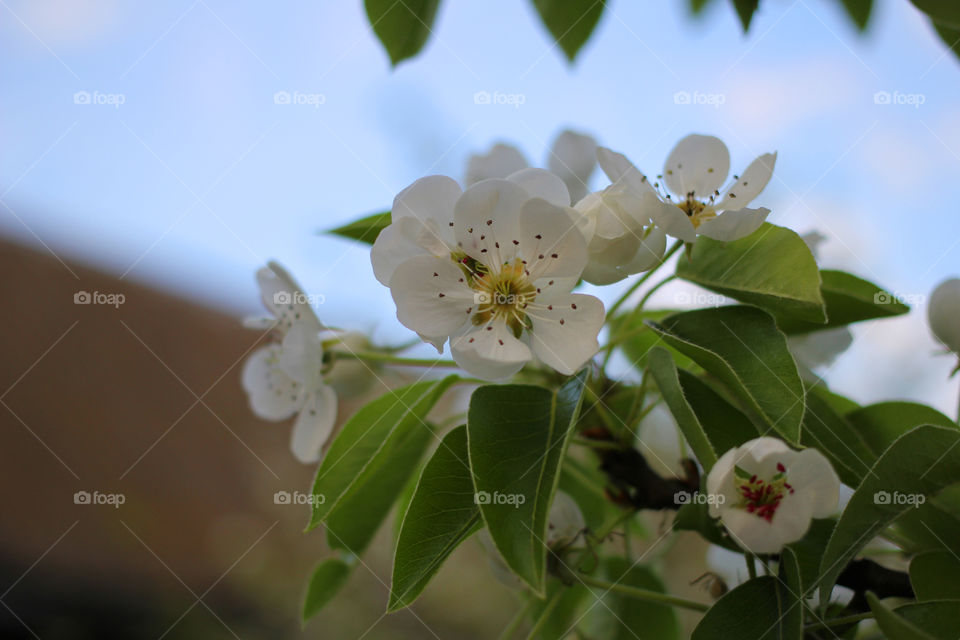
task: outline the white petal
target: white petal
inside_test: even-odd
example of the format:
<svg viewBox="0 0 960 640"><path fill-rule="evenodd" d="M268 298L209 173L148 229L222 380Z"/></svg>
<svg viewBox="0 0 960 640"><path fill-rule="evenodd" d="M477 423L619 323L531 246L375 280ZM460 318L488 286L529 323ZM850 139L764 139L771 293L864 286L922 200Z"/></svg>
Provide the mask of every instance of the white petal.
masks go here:
<svg viewBox="0 0 960 640"><path fill-rule="evenodd" d="M788 337L788 347L798 364L810 370L829 365L852 344L853 336L850 330L846 327L835 327L837 328Z"/></svg>
<svg viewBox="0 0 960 640"><path fill-rule="evenodd" d="M932 332L939 342L952 351L960 353L960 299L960 278L951 278L939 284L931 294L928 307L928 321Z"/></svg>
<svg viewBox="0 0 960 640"><path fill-rule="evenodd" d="M760 156L753 161L730 189L726 193L717 206L718 209L739 209L745 207L762 192L771 179L777 155L776 153L768 153Z"/></svg>
<svg viewBox="0 0 960 640"><path fill-rule="evenodd" d="M815 449L808 448L800 451L787 470L787 480L793 487L796 495L808 496L811 502L812 517L824 518L836 511L838 505L840 481L836 472L825 456Z"/></svg>
<svg viewBox="0 0 960 640"><path fill-rule="evenodd" d="M788 510L786 501L781 503L771 522L742 509L735 508L723 511L722 521L731 537L737 545L753 553L762 554L777 553L786 544L797 541L805 534L810 522L809 514L793 509Z"/></svg>
<svg viewBox="0 0 960 640"><path fill-rule="evenodd" d="M443 352L444 345L449 336L446 335L442 336L429 336L418 332L420 339L434 347L439 354Z"/></svg>
<svg viewBox="0 0 960 640"><path fill-rule="evenodd" d="M659 264L666 250L666 236L664 232L658 228L654 227L647 232L636 252L633 259L622 267L628 274L634 274L649 270Z"/></svg>
<svg viewBox="0 0 960 640"><path fill-rule="evenodd" d="M514 374L527 362L533 358L528 346L514 336L511 330L501 321L494 321L456 338L451 341L451 352L455 360L471 374L489 380L502 380Z"/></svg>
<svg viewBox="0 0 960 640"><path fill-rule="evenodd" d="M697 232L686 213L674 204L660 200L656 195L651 193L643 197L644 210L656 226L663 230L666 234L686 242L695 242Z"/></svg>
<svg viewBox="0 0 960 640"><path fill-rule="evenodd" d="M697 229L698 234L720 241L733 241L747 236L759 229L771 211L765 208L753 209L746 208L739 210L728 210L701 224Z"/></svg>
<svg viewBox="0 0 960 640"><path fill-rule="evenodd" d="M242 322L243 327L246 328L265 331L271 329L276 326L277 322L274 317L258 316L248 316L243 319Z"/></svg>
<svg viewBox="0 0 960 640"><path fill-rule="evenodd" d="M292 379L307 386L320 379L320 372L322 367L323 349L318 334L312 326L306 323L300 322L294 324L284 336L278 365L282 371Z"/></svg>
<svg viewBox="0 0 960 640"><path fill-rule="evenodd" d="M321 386L309 398L295 421L291 436L291 449L294 455L301 463L308 464L316 462L320 460L322 447L329 437L336 422L337 412L337 398L333 389L327 386Z"/></svg>
<svg viewBox="0 0 960 640"><path fill-rule="evenodd" d="M808 496L803 496L797 493L788 494L784 496L771 521L773 539L781 546L798 541L805 535L809 528L812 516L812 505Z"/></svg>
<svg viewBox="0 0 960 640"><path fill-rule="evenodd" d="M559 543L570 543L583 531L586 525L582 512L573 498L563 491L557 491L548 513L548 526L546 544L550 546Z"/></svg>
<svg viewBox="0 0 960 640"><path fill-rule="evenodd" d="M478 183L467 189L458 200L455 207L455 234L458 247L474 258L486 264L502 264L513 259L516 252L514 241L519 238L519 214L523 204L531 198L526 190L514 182L498 179L490 179Z"/></svg>
<svg viewBox="0 0 960 640"><path fill-rule="evenodd" d="M382 230L375 241L371 251L371 260L375 276L381 283L388 286L391 278L397 266L409 258L419 255L447 255L452 245L452 237L448 246L434 224L430 227L416 218L407 216L400 218Z"/></svg>
<svg viewBox="0 0 960 640"><path fill-rule="evenodd" d="M820 247L828 238L823 234L815 230L801 235L801 238L805 243L815 258L819 263L819 255Z"/></svg>
<svg viewBox="0 0 960 640"><path fill-rule="evenodd" d="M735 476L735 462L737 454L737 448L733 448L724 453L717 461L711 469L706 480L707 494L716 498L708 502L709 513L713 517L718 517L722 511L731 508L737 498L734 480ZM715 496L724 496L722 505Z"/></svg>
<svg viewBox="0 0 960 640"><path fill-rule="evenodd" d="M665 164L663 173L665 185L677 196L684 199L691 191L697 199L706 199L722 186L729 172L730 158L726 145L717 137L692 134L679 141L669 155Z"/></svg>
<svg viewBox="0 0 960 640"><path fill-rule="evenodd" d="M493 146L487 154L475 154L469 157L465 183L468 187L485 179L496 178L504 178L530 165L521 152L513 146L501 143Z"/></svg>
<svg viewBox="0 0 960 640"><path fill-rule="evenodd" d="M599 347L597 336L604 322L605 314L602 302L593 296L581 294L554 295L545 300L538 296L535 309L528 307L528 314L533 320L533 327L531 332L533 351L540 360L563 374L572 374L594 355Z"/></svg>
<svg viewBox="0 0 960 640"><path fill-rule="evenodd" d="M280 345L272 344L255 350L246 361L242 374L243 387L248 394L250 406L255 415L265 420L275 421L284 420L294 414L300 406L302 399L300 394L302 387L279 369L278 363L280 355Z"/></svg>
<svg viewBox="0 0 960 640"><path fill-rule="evenodd" d="M289 273L278 262L270 261L267 266L258 270L256 276L259 286L263 303L276 317L278 321L277 326L283 332L296 321L308 321L316 325L318 331L321 325L301 288Z"/></svg>
<svg viewBox="0 0 960 640"><path fill-rule="evenodd" d="M391 222L395 222L404 217L413 217L425 223L433 221L442 233L446 233L453 218L454 205L461 194L461 188L454 179L445 176L435 175L419 179L403 190L395 197L391 214ZM452 234L447 236L452 241Z"/></svg>
<svg viewBox="0 0 960 640"><path fill-rule="evenodd" d="M798 454L784 442L777 438L764 436L750 440L738 447L734 460L737 466L752 474L756 474L764 479L769 479L778 471L777 464L788 466Z"/></svg>
<svg viewBox="0 0 960 640"><path fill-rule="evenodd" d="M560 177L542 169L534 168L526 168L510 175L506 179L519 185L525 189L531 198L535 197L544 199L555 205L565 207L570 205L570 195L564 182Z"/></svg>
<svg viewBox="0 0 960 640"><path fill-rule="evenodd" d="M587 244L574 219L572 210L567 207L559 207L537 197L524 204L520 217L519 232L519 251L526 264L526 268L532 279L547 277L564 277L575 278L579 277L587 263Z"/></svg>
<svg viewBox="0 0 960 640"><path fill-rule="evenodd" d="M552 146L548 163L549 171L558 176L565 182L571 198L566 204L579 201L587 192L587 185L597 163L597 146L595 141L591 136L568 130L559 133Z"/></svg>
<svg viewBox="0 0 960 640"><path fill-rule="evenodd" d="M391 293L397 307L397 316L401 323L412 330L430 336L450 336L469 319L469 313L474 305L474 293L466 284L464 274L450 258L439 258L432 256L418 256L408 260L397 268L391 280Z"/></svg>
<svg viewBox="0 0 960 640"><path fill-rule="evenodd" d="M597 151L597 157L601 167L612 183L619 183L629 188L636 198L646 193L657 193L646 177L633 163L622 154L600 146Z"/></svg>

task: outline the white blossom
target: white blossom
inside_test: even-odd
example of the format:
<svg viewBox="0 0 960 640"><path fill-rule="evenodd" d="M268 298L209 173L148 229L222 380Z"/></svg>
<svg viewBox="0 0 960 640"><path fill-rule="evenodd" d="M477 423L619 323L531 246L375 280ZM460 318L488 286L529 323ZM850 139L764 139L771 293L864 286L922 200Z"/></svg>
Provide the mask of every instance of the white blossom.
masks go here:
<svg viewBox="0 0 960 640"><path fill-rule="evenodd" d="M748 204L759 195L771 178L777 153L763 154L754 160L740 176L734 176L734 183L721 192L728 175L730 164L729 151L723 142L716 137L692 134L679 141L667 158L662 175L653 184L623 156L604 149L598 151L601 165L611 178L618 173L628 175L635 192L643 191L647 214L659 228L669 235L687 242L693 242L699 234L721 241L730 241L745 237L760 227L770 212L765 208L747 208Z"/></svg>
<svg viewBox="0 0 960 640"><path fill-rule="evenodd" d="M960 278L951 278L939 284L931 294L928 306L928 319L931 330L937 340L949 350L960 355Z"/></svg>
<svg viewBox="0 0 960 640"><path fill-rule="evenodd" d="M755 553L776 553L785 545L801 539L807 532L812 518L823 518L832 514L837 507L839 496L839 479L828 460L816 449L792 450L781 440L769 437L759 437L728 451L718 460L709 473L706 482L710 516L719 518L735 542L748 551Z"/></svg>

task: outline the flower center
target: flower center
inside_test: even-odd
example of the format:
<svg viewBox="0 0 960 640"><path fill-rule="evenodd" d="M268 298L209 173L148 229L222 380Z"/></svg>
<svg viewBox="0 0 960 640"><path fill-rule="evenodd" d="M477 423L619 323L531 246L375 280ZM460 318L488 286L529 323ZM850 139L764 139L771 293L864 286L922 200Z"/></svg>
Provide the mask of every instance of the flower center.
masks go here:
<svg viewBox="0 0 960 640"><path fill-rule="evenodd" d="M795 491L787 481L785 473L786 469L782 463L777 463L778 472L769 480L760 479L756 474L747 476L747 473L738 467L735 470L735 486L740 498L738 507L763 519L770 523L784 496Z"/></svg>
<svg viewBox="0 0 960 640"><path fill-rule="evenodd" d="M523 263L519 258L510 263L505 264L500 270L483 273L475 273L471 285L476 292L475 297L477 304L472 320L474 325L482 325L494 320L504 321L518 338L524 328L530 328L530 321L525 311L528 305L533 302L537 294L537 289L527 278Z"/></svg>
<svg viewBox="0 0 960 640"><path fill-rule="evenodd" d="M709 204L694 199L692 195L688 195L686 199L676 205L686 213L694 227L697 228L704 222L717 216L716 210Z"/></svg>

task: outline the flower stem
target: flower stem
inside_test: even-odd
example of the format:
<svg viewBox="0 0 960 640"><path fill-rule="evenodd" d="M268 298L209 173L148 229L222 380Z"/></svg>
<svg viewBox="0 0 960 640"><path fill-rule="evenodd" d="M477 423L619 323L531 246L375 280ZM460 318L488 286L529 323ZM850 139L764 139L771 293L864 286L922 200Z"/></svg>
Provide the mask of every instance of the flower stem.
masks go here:
<svg viewBox="0 0 960 640"><path fill-rule="evenodd" d="M656 265L645 273L635 282L616 300L607 313L607 320L609 321L632 294L648 280L680 247L684 244L682 240L677 240Z"/></svg>
<svg viewBox="0 0 960 640"><path fill-rule="evenodd" d="M340 358L353 359L385 363L403 366L459 368L458 364L451 360L408 358L401 357L386 353L378 352L336 352L336 357Z"/></svg>
<svg viewBox="0 0 960 640"><path fill-rule="evenodd" d="M640 600L668 606L674 606L702 612L707 611L710 607L709 605L677 596L661 593L654 591L617 583L613 583L582 575L577 577L583 584Z"/></svg>
<svg viewBox="0 0 960 640"><path fill-rule="evenodd" d="M754 554L750 553L746 553L744 557L745 557L748 573L750 580L757 578L757 573Z"/></svg>

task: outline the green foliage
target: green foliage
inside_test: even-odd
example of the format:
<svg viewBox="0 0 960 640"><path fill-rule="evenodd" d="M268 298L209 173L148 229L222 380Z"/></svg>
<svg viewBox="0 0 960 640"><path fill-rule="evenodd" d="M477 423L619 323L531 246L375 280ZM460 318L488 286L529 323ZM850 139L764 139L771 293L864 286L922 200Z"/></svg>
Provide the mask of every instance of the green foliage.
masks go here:
<svg viewBox="0 0 960 640"><path fill-rule="evenodd" d="M898 615L886 606L872 593L867 593L867 599L870 607L880 628L888 640L935 640L935 638Z"/></svg>
<svg viewBox="0 0 960 640"><path fill-rule="evenodd" d="M602 601L591 609L584 624L588 637L615 640L671 640L681 638L679 623L676 614L672 608L658 604L636 600L611 591L600 595ZM661 593L666 592L663 583L650 568L621 557L604 558L600 567L603 577L613 583L630 587L635 587Z"/></svg>
<svg viewBox="0 0 960 640"><path fill-rule="evenodd" d="M878 403L860 408L846 415L846 420L853 426L875 456L882 454L897 438L918 426L928 424L956 428L956 423L941 413L927 406L910 402L895 401Z"/></svg>
<svg viewBox="0 0 960 640"><path fill-rule="evenodd" d="M914 629L919 629L929 637L939 640L957 640L957 622L960 618L960 600L938 600L933 601L905 604L896 608L894 612L897 616L911 624Z"/></svg>
<svg viewBox="0 0 960 640"><path fill-rule="evenodd" d="M322 561L315 569L308 584L302 612L302 619L304 623L317 614L334 598L350 576L354 563L353 558L335 556Z"/></svg>
<svg viewBox="0 0 960 640"><path fill-rule="evenodd" d="M733 5L740 20L744 33L748 32L754 14L758 8L759 4L759 0L732 0Z"/></svg>
<svg viewBox="0 0 960 640"><path fill-rule="evenodd" d="M923 601L946 599L960 600L960 582L956 579L960 574L960 560L952 551L930 551L916 556L910 561L909 572L911 582L918 600Z"/></svg>
<svg viewBox="0 0 960 640"><path fill-rule="evenodd" d="M372 245L381 231L391 223L391 211L384 211L386 212L375 213L340 227L328 231L327 233L362 242Z"/></svg>
<svg viewBox="0 0 960 640"><path fill-rule="evenodd" d="M392 463L396 451L405 451L403 444L408 443L411 432L428 430L424 421L426 415L443 393L457 378L450 376L442 380L419 382L390 392L360 409L345 425L330 447L318 469L313 488L315 498L308 530L322 523L341 502L362 490L364 485ZM402 481L395 489L398 493L403 487ZM365 509L361 502L356 508Z"/></svg>
<svg viewBox="0 0 960 640"><path fill-rule="evenodd" d="M573 62L579 51L590 37L602 15L606 3L600 0L533 0L533 4L537 11L542 22L556 42L564 52L569 62Z"/></svg>
<svg viewBox="0 0 960 640"><path fill-rule="evenodd" d="M842 0L843 6L847 14L859 30L863 31L867 29L873 6L873 0Z"/></svg>
<svg viewBox="0 0 960 640"><path fill-rule="evenodd" d="M718 379L753 412L764 426L773 428L788 442L799 443L805 391L794 360L787 347L785 336L777 329L772 317L761 309L745 306L729 306L680 313L668 317L659 324L647 322L666 342L692 359L705 370Z"/></svg>
<svg viewBox="0 0 960 640"><path fill-rule="evenodd" d="M417 55L429 39L439 5L439 0L365 0L365 7L368 19L374 31L386 50L393 66L404 60Z"/></svg>
<svg viewBox="0 0 960 640"><path fill-rule="evenodd" d="M447 434L424 469L412 500L405 514L396 550L388 611L393 611L410 605L419 595L442 564L458 545L475 532L481 525L480 511L474 500L474 492L468 457L466 427L461 425Z"/></svg>
<svg viewBox="0 0 960 640"><path fill-rule="evenodd" d="M688 357L662 341L659 335L646 324L647 320L658 322L671 315L679 312L678 310L664 309L651 310L639 309L616 317L610 323L611 340L616 342L621 350L631 362L632 366L639 370L643 370L647 365L647 359L652 349L657 346L668 349L680 368L689 368L697 366Z"/></svg>
<svg viewBox="0 0 960 640"><path fill-rule="evenodd" d="M732 638L746 638L760 640L800 640L802 636L802 606L798 599L798 583L794 577L787 583L773 576L762 576L743 583L730 591L718 600L704 616L691 635L692 640L728 640Z"/></svg>
<svg viewBox="0 0 960 640"><path fill-rule="evenodd" d="M949 485L957 482L957 470L960 463L960 430L923 424L906 433L893 442L877 461L854 493L840 517L824 552L821 562L822 577L820 596L822 602L826 603L833 584L846 565L876 534L919 501L915 496L930 497ZM910 501L896 496L914 496Z"/></svg>
<svg viewBox="0 0 960 640"><path fill-rule="evenodd" d="M470 465L482 515L494 543L508 566L536 592L542 594L544 589L547 549L545 543L548 512L559 481L561 462L578 415L588 374L584 369L554 393L542 387L524 385L490 385L481 387L472 394L468 415L467 428Z"/></svg>
<svg viewBox="0 0 960 640"><path fill-rule="evenodd" d="M809 323L822 324L827 320L821 290L821 277L814 258L805 242L791 230L765 222L756 232L742 239L730 242L721 242L702 236L698 238L688 259L680 258L676 271L677 276L721 294L765 309L778 316L785 316Z"/></svg>
<svg viewBox="0 0 960 640"><path fill-rule="evenodd" d="M876 457L852 425L834 410L829 403L816 394L808 393L801 440L802 445L813 447L822 452L829 460L843 482L851 487L856 487L869 471Z"/></svg>

